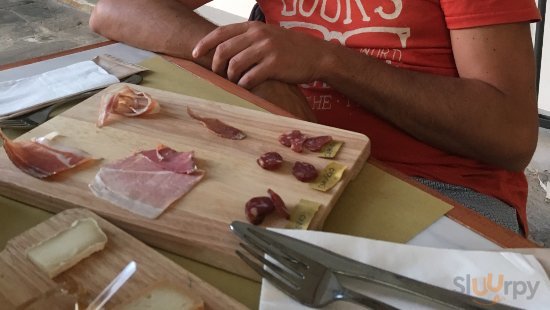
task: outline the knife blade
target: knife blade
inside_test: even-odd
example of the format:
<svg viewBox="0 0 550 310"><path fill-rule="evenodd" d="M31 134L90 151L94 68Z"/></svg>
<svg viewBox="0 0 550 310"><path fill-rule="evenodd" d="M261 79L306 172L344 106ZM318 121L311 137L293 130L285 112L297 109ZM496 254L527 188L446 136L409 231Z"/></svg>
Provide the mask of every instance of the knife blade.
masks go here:
<svg viewBox="0 0 550 310"><path fill-rule="evenodd" d="M241 239L245 241L252 237L260 240L270 247L274 247L288 253L296 252L329 268L333 273L374 283L384 286L454 308L481 309L518 309L503 304L493 303L488 304L487 300L446 289L405 277L395 273L362 263L323 248L267 229L242 222L235 221L230 224L230 229Z"/></svg>
<svg viewBox="0 0 550 310"><path fill-rule="evenodd" d="M131 261L103 290L88 306L86 309L89 310L100 310L111 297L118 291L135 272L137 268L135 261Z"/></svg>

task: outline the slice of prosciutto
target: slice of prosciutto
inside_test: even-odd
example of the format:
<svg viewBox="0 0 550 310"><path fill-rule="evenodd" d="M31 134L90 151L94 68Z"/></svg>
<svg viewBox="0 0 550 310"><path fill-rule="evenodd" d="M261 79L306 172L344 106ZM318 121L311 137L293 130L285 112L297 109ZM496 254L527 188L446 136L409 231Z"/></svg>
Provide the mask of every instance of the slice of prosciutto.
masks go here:
<svg viewBox="0 0 550 310"><path fill-rule="evenodd" d="M219 120L214 118L210 118L202 117L193 112L188 106L187 111L190 117L199 121L207 128L214 133L219 136L223 138L235 140L241 140L246 138L246 134L240 130L236 128L226 124Z"/></svg>
<svg viewBox="0 0 550 310"><path fill-rule="evenodd" d="M9 158L15 166L24 172L32 176L40 179L55 175L87 162L94 160L89 154L81 150L55 143L51 140L59 134L55 132L39 138L34 138L30 141L13 142L0 131L0 137L3 141L4 148Z"/></svg>
<svg viewBox="0 0 550 310"><path fill-rule="evenodd" d="M100 111L97 123L97 127L102 127L106 122L110 114L117 114L129 117L139 116L140 115L156 113L160 111L160 106L156 100L155 100L149 95L143 92L134 90L126 85L118 90L103 95L100 104Z"/></svg>
<svg viewBox="0 0 550 310"><path fill-rule="evenodd" d="M178 173L190 174L196 171L197 167L193 159L194 152L179 152L172 149L168 147L163 145L159 145L156 149L152 150L143 151L139 152L139 153L155 163L161 168L165 170L169 170Z"/></svg>
<svg viewBox="0 0 550 310"><path fill-rule="evenodd" d="M156 149L139 152L131 156L110 164L103 166L96 175L94 181L89 186L95 195L129 211L144 217L152 219L156 218L174 202L189 192L204 176L204 171L198 170L193 159L193 152L178 152L166 146L160 146Z"/></svg>

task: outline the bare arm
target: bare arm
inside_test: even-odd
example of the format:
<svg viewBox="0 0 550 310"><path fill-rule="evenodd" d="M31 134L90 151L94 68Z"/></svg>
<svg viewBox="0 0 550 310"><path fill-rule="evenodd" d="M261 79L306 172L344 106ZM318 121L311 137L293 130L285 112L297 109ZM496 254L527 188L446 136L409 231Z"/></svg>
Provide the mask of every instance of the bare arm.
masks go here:
<svg viewBox="0 0 550 310"><path fill-rule="evenodd" d="M129 45L190 60L192 47L205 35L217 27L193 12L192 7L207 1L145 0L103 0L98 2L90 18L90 26L92 30L112 40L123 42ZM208 66L211 58L207 55L194 61L204 66ZM184 4L188 3L189 7Z"/></svg>
<svg viewBox="0 0 550 310"><path fill-rule="evenodd" d="M516 171L522 171L530 161L536 145L538 127L534 81L534 63L529 26L525 24L512 24L451 31L453 50L460 78L445 77L396 69L373 59L363 57L348 49L335 48L320 78L372 111L420 139L443 149Z"/></svg>
<svg viewBox="0 0 550 310"><path fill-rule="evenodd" d="M362 106L406 131L417 138L442 149L512 170L520 171L526 167L535 149L538 129L534 83L534 60L528 24L512 24L451 31L453 50L460 77L456 78L415 72L396 68L345 47L300 33L257 23L242 23L218 28L199 41L193 52L195 58L214 51L212 70L219 73L225 71L229 79L249 89L266 79L275 79L291 83L304 83L316 80L324 81Z"/></svg>

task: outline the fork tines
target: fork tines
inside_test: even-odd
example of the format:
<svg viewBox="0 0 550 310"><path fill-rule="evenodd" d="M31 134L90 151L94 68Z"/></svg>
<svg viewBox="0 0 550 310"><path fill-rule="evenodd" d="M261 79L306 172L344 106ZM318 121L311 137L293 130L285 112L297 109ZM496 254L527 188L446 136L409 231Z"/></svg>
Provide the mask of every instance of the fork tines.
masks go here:
<svg viewBox="0 0 550 310"><path fill-rule="evenodd" d="M296 281L304 278L303 272L309 268L308 265L291 256L292 250L285 248L275 241L268 242L264 240L259 236L255 235L245 235L244 238L248 244L240 243L241 247L257 260L266 265L270 269L265 269L240 251L236 251L237 255L242 259L258 273L273 282L279 282L282 280L286 283L277 283L280 285L290 285L294 288L297 288ZM266 253L271 259L264 257Z"/></svg>

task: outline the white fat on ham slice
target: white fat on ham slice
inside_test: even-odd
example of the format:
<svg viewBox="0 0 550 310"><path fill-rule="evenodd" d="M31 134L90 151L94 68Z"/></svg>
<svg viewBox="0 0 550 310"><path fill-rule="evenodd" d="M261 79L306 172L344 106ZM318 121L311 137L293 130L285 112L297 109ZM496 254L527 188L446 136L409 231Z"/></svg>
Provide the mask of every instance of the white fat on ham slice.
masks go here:
<svg viewBox="0 0 550 310"><path fill-rule="evenodd" d="M190 173L181 173L178 169L166 170L166 166L150 159L141 152L100 168L93 182L89 187L95 195L129 211L150 219L156 218L175 201L187 193L202 179L204 172L200 170L194 170ZM193 160L191 156L181 156L182 159Z"/></svg>

